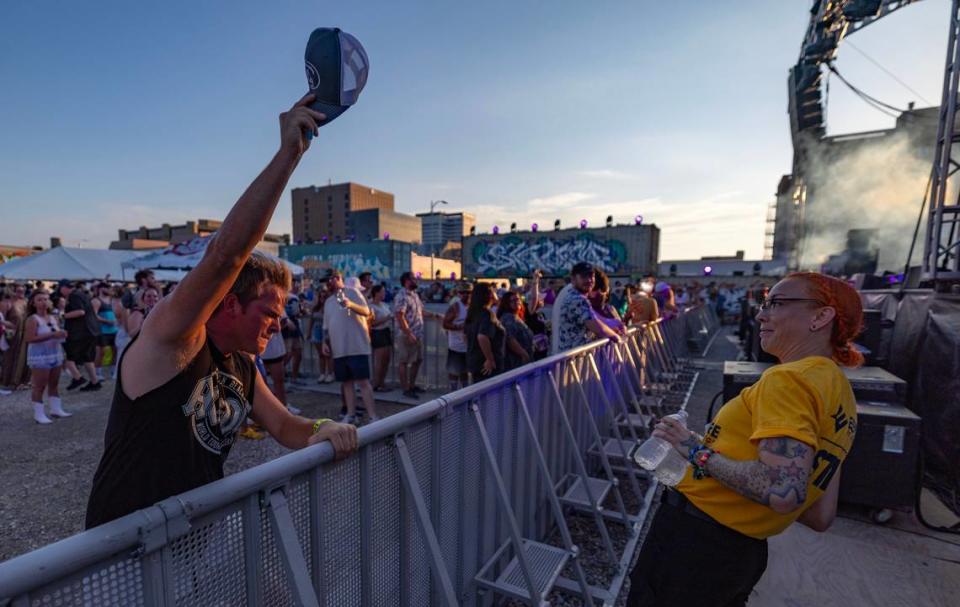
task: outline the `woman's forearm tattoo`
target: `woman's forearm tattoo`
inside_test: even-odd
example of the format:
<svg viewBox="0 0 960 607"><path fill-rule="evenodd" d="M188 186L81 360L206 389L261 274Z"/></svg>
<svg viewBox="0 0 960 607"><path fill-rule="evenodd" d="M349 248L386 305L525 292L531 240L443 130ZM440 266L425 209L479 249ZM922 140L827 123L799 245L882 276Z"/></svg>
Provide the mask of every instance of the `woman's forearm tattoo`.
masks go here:
<svg viewBox="0 0 960 607"><path fill-rule="evenodd" d="M741 461L728 458L719 454L711 456L707 464L708 473L724 485L742 495L761 504L771 506L771 499L775 499L778 505L800 505L806 500L807 486L813 453L813 449L801 441L783 437L760 440L759 450L773 456L771 464L758 460Z"/></svg>

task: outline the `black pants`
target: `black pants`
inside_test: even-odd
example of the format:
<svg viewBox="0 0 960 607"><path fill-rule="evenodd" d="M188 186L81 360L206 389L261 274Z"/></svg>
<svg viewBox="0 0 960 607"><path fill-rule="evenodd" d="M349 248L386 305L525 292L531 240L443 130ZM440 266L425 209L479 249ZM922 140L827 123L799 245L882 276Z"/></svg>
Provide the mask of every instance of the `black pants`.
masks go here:
<svg viewBox="0 0 960 607"><path fill-rule="evenodd" d="M652 523L631 576L631 586L627 607L708 607L732 607L745 605L753 588L765 571L767 562L767 541L748 537L718 523L697 510L678 493L668 489Z"/></svg>

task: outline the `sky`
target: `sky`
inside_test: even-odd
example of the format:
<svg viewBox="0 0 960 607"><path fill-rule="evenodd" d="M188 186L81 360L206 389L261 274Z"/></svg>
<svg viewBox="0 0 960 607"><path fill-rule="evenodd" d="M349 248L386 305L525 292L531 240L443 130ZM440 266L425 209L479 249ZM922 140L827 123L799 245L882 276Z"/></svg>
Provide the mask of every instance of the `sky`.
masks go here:
<svg viewBox="0 0 960 607"><path fill-rule="evenodd" d="M449 201L445 209L476 213L479 233L516 221L522 229L534 222L601 225L607 215L628 223L638 214L661 228L661 259L687 259L745 251L749 259L762 257L766 211L780 177L792 167L785 83L807 25L811 0L549 2L528 0L474 2L166 1L149 3L10 0L0 10L0 244L46 246L53 235L69 246L106 247L118 230L224 216L280 144L277 116L307 91L302 54L312 28L336 26L356 36L366 48L372 69L358 104L323 130L293 175L272 222L271 232L292 232L289 188L352 181L394 193L398 212L426 212L433 200ZM896 107L939 105L950 0L923 0L854 33L840 49L837 68L858 87ZM827 113L829 135L891 127L894 120L869 108L832 78Z"/></svg>

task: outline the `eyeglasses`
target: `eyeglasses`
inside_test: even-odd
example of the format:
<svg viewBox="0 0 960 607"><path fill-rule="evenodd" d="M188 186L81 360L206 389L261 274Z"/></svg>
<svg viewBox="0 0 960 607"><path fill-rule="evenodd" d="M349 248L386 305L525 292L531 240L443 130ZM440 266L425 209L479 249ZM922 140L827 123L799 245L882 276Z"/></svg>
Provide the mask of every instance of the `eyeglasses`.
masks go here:
<svg viewBox="0 0 960 607"><path fill-rule="evenodd" d="M777 308L779 306L789 302L813 302L820 303L819 300L810 298L798 298L776 297L778 298L768 299L761 303L759 307L759 311L766 311Z"/></svg>

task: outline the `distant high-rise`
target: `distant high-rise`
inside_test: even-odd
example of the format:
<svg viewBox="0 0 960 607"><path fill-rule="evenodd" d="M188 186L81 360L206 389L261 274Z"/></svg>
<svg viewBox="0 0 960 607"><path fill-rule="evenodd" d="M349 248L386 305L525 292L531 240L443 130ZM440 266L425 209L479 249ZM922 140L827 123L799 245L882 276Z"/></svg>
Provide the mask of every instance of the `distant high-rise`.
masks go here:
<svg viewBox="0 0 960 607"><path fill-rule="evenodd" d="M370 240L384 237L384 233L388 233L390 239L417 244L421 242L420 222L413 216L394 212L394 194L351 182L321 186L312 186L291 189L292 201L293 239L298 242L320 242L325 238L330 242L341 240Z"/></svg>
<svg viewBox="0 0 960 607"><path fill-rule="evenodd" d="M422 231L423 245L431 253L439 252L452 242L458 245L462 243L462 237L468 235L470 228L476 225L476 219L473 214L462 212L434 212L430 213L421 213L417 215L422 223Z"/></svg>

